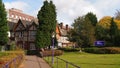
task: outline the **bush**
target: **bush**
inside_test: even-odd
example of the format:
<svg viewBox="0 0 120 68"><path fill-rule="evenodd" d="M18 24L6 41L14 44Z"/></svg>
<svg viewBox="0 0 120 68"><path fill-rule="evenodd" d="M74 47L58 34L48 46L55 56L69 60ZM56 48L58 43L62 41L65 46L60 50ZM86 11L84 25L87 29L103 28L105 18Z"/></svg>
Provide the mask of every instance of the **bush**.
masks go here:
<svg viewBox="0 0 120 68"><path fill-rule="evenodd" d="M52 56L53 55L53 51L52 50L49 50L41 52L41 56L43 57L48 56ZM54 56L58 56L63 54L63 51L59 50L54 50Z"/></svg>
<svg viewBox="0 0 120 68"><path fill-rule="evenodd" d="M27 50L26 54L29 55L38 55L39 53L39 51L35 50Z"/></svg>
<svg viewBox="0 0 120 68"><path fill-rule="evenodd" d="M102 54L120 54L120 48L118 47L108 47L98 48L95 47L91 48L84 48L84 51L89 53Z"/></svg>
<svg viewBox="0 0 120 68"><path fill-rule="evenodd" d="M59 48L59 50L62 50L66 52L77 52L81 50L78 48Z"/></svg>

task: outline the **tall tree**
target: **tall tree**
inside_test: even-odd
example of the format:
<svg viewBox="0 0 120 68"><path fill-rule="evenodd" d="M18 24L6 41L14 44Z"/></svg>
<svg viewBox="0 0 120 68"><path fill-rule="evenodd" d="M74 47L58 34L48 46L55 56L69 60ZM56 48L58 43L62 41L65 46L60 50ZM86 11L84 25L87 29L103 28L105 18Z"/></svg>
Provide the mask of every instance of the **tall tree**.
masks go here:
<svg viewBox="0 0 120 68"><path fill-rule="evenodd" d="M90 12L88 13L87 13L85 17L86 17L90 20L92 25L95 26L96 26L97 22L98 22L97 19L96 15L91 12Z"/></svg>
<svg viewBox="0 0 120 68"><path fill-rule="evenodd" d="M7 21L6 15L7 16L5 8L3 2L2 4L2 0L0 0L0 46L3 45L7 44L8 40L8 32L7 34L8 30Z"/></svg>
<svg viewBox="0 0 120 68"><path fill-rule="evenodd" d="M114 20L114 18L112 18L111 21L110 29L109 30L110 32L109 33L111 38L111 42L114 43L112 44L117 46L120 45L118 42L118 38L120 41L119 37L120 39L120 33L118 32L120 32L117 25L116 24Z"/></svg>
<svg viewBox="0 0 120 68"><path fill-rule="evenodd" d="M111 42L114 44L115 43L114 39L115 41L115 36L118 30L116 23L115 24L113 17L111 20L110 27L109 31L111 31L109 33L111 38Z"/></svg>
<svg viewBox="0 0 120 68"><path fill-rule="evenodd" d="M48 2L47 0L45 1L44 2L43 6L42 6L40 11L39 11L37 16L39 21L39 25L36 37L36 45L41 48L51 45L51 37L53 32L55 32L56 24L57 23L56 18L56 10L55 6L52 1Z"/></svg>

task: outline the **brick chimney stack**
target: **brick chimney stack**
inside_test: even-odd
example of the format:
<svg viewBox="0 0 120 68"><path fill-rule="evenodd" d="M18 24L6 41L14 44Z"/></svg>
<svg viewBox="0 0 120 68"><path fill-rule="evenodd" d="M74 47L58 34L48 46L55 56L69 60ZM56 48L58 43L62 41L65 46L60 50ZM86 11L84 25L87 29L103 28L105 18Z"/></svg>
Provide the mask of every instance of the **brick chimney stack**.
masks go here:
<svg viewBox="0 0 120 68"><path fill-rule="evenodd" d="M66 24L66 30L70 29L68 28L68 24Z"/></svg>
<svg viewBox="0 0 120 68"><path fill-rule="evenodd" d="M60 26L61 30L63 27L63 23L61 21Z"/></svg>

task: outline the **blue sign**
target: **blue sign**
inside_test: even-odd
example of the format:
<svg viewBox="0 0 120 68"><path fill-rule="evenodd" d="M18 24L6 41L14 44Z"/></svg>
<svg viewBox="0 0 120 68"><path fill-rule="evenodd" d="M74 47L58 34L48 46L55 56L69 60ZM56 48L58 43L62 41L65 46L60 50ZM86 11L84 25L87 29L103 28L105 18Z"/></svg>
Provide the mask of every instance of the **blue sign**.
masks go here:
<svg viewBox="0 0 120 68"><path fill-rule="evenodd" d="M105 42L103 41L96 41L94 42L95 46L104 46L105 44Z"/></svg>

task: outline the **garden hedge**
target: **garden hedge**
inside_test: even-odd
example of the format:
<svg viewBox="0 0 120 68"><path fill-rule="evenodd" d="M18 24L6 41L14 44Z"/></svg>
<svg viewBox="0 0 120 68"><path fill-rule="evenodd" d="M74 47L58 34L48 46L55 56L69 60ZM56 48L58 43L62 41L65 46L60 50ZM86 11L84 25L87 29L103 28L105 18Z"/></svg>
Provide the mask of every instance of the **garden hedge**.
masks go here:
<svg viewBox="0 0 120 68"><path fill-rule="evenodd" d="M120 47L106 47L100 48L94 47L92 48L84 48L84 51L89 53L102 54L120 54Z"/></svg>

